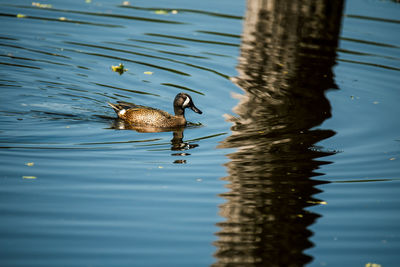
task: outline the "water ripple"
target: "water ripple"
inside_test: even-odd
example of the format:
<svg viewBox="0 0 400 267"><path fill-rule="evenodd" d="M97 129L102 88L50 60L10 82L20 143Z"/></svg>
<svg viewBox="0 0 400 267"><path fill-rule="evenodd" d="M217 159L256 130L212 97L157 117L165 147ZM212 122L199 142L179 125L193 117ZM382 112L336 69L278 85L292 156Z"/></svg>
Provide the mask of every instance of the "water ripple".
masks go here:
<svg viewBox="0 0 400 267"><path fill-rule="evenodd" d="M171 87L178 88L183 90L193 92L201 95L205 95L205 94L197 90L192 89L188 87L180 85L169 83L162 83L160 84L166 86Z"/></svg>
<svg viewBox="0 0 400 267"><path fill-rule="evenodd" d="M346 37L342 37L339 39L343 40L358 43L362 44L366 44L376 46L386 47L391 48L400 48L400 46L395 45L391 44L388 44L380 42L372 41L368 40L364 40L355 38Z"/></svg>
<svg viewBox="0 0 400 267"><path fill-rule="evenodd" d="M119 5L119 7L123 8L139 10L143 10L156 12L157 11L162 10L168 13L170 13L174 11L174 10L179 12L180 13L192 13L197 14L206 15L214 17L218 17L237 20L242 20L243 18L242 16L238 16L227 14L215 12L206 11L193 9L177 8L165 8L161 7L157 8L152 7L152 8L141 7L129 5Z"/></svg>
<svg viewBox="0 0 400 267"><path fill-rule="evenodd" d="M118 86L113 86L99 83L93 82L93 84L104 87L109 88L110 88L122 91L138 94L150 95L159 97L160 95L152 93L141 91L129 89L117 87Z"/></svg>
<svg viewBox="0 0 400 267"><path fill-rule="evenodd" d="M163 67L159 65L152 64L147 62L134 60L129 59L110 55L97 53L80 51L80 50L69 49L65 49L63 50L84 54L94 56L101 57L118 60L118 61L123 62L129 62L154 68L174 73L180 75L187 76L191 76L188 73L180 71L166 67Z"/></svg>
<svg viewBox="0 0 400 267"><path fill-rule="evenodd" d="M119 49L111 47L97 45L84 43L72 42L66 41L65 43L82 46L89 47L97 48L107 50L119 52L147 57L171 62L181 64L195 68L203 70L214 73L226 79L229 79L229 75L224 74L216 70L187 62L159 56L131 51L129 50ZM125 61L134 63L148 66L186 76L190 76L190 74L178 70L160 66L161 65L156 65L145 62L128 59L104 54L93 53L89 52L77 51L76 52L84 53L89 55L93 55L110 58L117 59L121 61Z"/></svg>
<svg viewBox="0 0 400 267"><path fill-rule="evenodd" d="M86 25L90 25L104 27L108 27L115 28L122 27L124 26L118 25L109 24L99 23L89 22L85 21L68 19L64 17L55 18L43 17L28 15L23 14L23 19L32 19L36 20L53 21L61 22L66 23L81 24ZM18 17L18 14L12 14L0 13L0 16L17 17Z"/></svg>
<svg viewBox="0 0 400 267"><path fill-rule="evenodd" d="M400 24L400 20L390 19L378 17L364 16L362 15L346 14L345 17L359 19L363 20L376 21L388 23Z"/></svg>
<svg viewBox="0 0 400 267"><path fill-rule="evenodd" d="M239 47L239 44L224 42L209 40L198 39L185 37L170 35L154 33L146 33L144 34L150 36L154 37L158 37L170 39L187 41L190 42L203 43L221 45L226 46L230 46Z"/></svg>
<svg viewBox="0 0 400 267"><path fill-rule="evenodd" d="M350 63L362 65L376 67L390 70L399 71L400 71L400 68L384 65L375 63L367 62L360 61L347 59L339 58L338 61Z"/></svg>
<svg viewBox="0 0 400 267"><path fill-rule="evenodd" d="M0 43L0 46L6 47L15 48L32 52L46 55L58 57L68 59L70 59L70 57L63 55L57 53L44 51L42 50L34 49L26 47L19 46L14 44L4 43Z"/></svg>
<svg viewBox="0 0 400 267"><path fill-rule="evenodd" d="M25 65L18 64L12 63L0 62L1 65L3 65L17 67L25 68L36 69L41 69L41 68L33 66Z"/></svg>
<svg viewBox="0 0 400 267"><path fill-rule="evenodd" d="M106 13L100 12L102 13L84 11L72 10L65 9L47 8L44 9L33 6L15 5L8 5L19 8L32 9L38 9L47 11L52 12L58 12L74 14L78 14L90 16L103 17L107 17L128 20L136 20L140 21L157 23L170 24L185 24L187 23L177 21L157 19L145 17L134 16L119 14L112 14ZM86 24L90 24L98 26L115 27L124 27L123 25L103 24L99 24L87 22L82 22L80 23ZM66 22L72 22L68 20L67 20ZM78 24L81 21L77 21ZM45 18L40 18L43 19L47 19ZM48 19L51 20L53 19Z"/></svg>
<svg viewBox="0 0 400 267"><path fill-rule="evenodd" d="M131 39L128 39L129 41L140 42L148 44L153 44L166 46L179 47L183 48L187 46L185 46L180 44L178 44L167 42L162 42L150 40L142 40L130 38Z"/></svg>

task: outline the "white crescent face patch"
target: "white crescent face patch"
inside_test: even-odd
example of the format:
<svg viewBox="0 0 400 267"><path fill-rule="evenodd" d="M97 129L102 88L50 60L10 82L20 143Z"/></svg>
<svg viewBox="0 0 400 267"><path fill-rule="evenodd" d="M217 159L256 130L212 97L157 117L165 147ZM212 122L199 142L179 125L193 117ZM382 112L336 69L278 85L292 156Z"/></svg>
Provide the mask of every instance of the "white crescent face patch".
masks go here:
<svg viewBox="0 0 400 267"><path fill-rule="evenodd" d="M190 102L190 98L188 97L186 97L186 99L183 104L182 107L185 108Z"/></svg>

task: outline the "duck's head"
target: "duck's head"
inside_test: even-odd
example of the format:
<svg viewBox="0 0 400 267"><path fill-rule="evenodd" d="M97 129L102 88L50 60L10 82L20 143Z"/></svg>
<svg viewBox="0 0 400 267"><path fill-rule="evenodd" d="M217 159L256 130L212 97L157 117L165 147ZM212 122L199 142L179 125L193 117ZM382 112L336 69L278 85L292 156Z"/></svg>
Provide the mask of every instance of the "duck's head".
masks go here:
<svg viewBox="0 0 400 267"><path fill-rule="evenodd" d="M195 106L193 101L190 95L185 93L180 93L178 94L177 94L174 100L174 107L175 115L183 115L186 108L189 108L195 112L199 114L202 114L202 111L200 110Z"/></svg>

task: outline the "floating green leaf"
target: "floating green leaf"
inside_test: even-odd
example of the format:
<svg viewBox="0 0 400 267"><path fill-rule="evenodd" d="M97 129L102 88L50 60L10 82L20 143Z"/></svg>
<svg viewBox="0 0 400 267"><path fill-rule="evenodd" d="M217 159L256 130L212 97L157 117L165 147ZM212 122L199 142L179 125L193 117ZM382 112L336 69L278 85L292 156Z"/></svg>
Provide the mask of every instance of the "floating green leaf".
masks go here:
<svg viewBox="0 0 400 267"><path fill-rule="evenodd" d="M121 75L126 71L128 70L128 68L127 70L121 62L118 66L111 66L112 71L117 72Z"/></svg>
<svg viewBox="0 0 400 267"><path fill-rule="evenodd" d="M41 8L52 8L52 5L50 4L42 4L38 2L32 2L32 6L35 6Z"/></svg>
<svg viewBox="0 0 400 267"><path fill-rule="evenodd" d="M37 177L35 176L22 176L23 179L37 179Z"/></svg>
<svg viewBox="0 0 400 267"><path fill-rule="evenodd" d="M155 10L154 13L159 15L163 15L168 14L168 11L164 10Z"/></svg>

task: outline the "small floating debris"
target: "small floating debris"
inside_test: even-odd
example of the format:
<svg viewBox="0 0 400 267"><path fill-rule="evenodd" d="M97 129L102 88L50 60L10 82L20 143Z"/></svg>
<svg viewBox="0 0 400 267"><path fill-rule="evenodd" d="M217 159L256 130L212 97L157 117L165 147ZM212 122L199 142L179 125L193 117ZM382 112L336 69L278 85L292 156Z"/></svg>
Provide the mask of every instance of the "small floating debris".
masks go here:
<svg viewBox="0 0 400 267"><path fill-rule="evenodd" d="M161 9L159 10L155 10L154 13L158 15L166 15L170 13L173 14L178 14L178 10L165 10Z"/></svg>
<svg viewBox="0 0 400 267"><path fill-rule="evenodd" d="M318 204L322 205L326 205L329 204L325 201L307 201L307 203L312 204L318 205Z"/></svg>
<svg viewBox="0 0 400 267"><path fill-rule="evenodd" d="M92 3L92 0L85 0L85 3L89 4Z"/></svg>
<svg viewBox="0 0 400 267"><path fill-rule="evenodd" d="M25 165L30 167L33 166L34 166L34 162L28 162L26 163L25 164Z"/></svg>
<svg viewBox="0 0 400 267"><path fill-rule="evenodd" d="M52 8L52 5L50 4L42 4L38 2L32 2L32 6L33 6L41 8Z"/></svg>
<svg viewBox="0 0 400 267"><path fill-rule="evenodd" d="M159 15L163 15L168 14L168 11L166 10L155 10L154 13Z"/></svg>
<svg viewBox="0 0 400 267"><path fill-rule="evenodd" d="M393 157L389 159L390 161L397 160L395 159L397 158Z"/></svg>
<svg viewBox="0 0 400 267"><path fill-rule="evenodd" d="M37 179L37 177L35 176L22 176L23 179L29 179L34 180L32 179Z"/></svg>
<svg viewBox="0 0 400 267"><path fill-rule="evenodd" d="M125 1L121 4L124 6L129 6L130 4L130 2L129 1Z"/></svg>
<svg viewBox="0 0 400 267"><path fill-rule="evenodd" d="M154 73L150 71L145 71L144 74L148 75L152 75Z"/></svg>
<svg viewBox="0 0 400 267"><path fill-rule="evenodd" d="M19 18L26 18L27 16L23 14L17 14L16 17Z"/></svg>
<svg viewBox="0 0 400 267"><path fill-rule="evenodd" d="M121 75L129 69L126 69L122 63L121 63L117 66L111 66L112 71L117 72Z"/></svg>
<svg viewBox="0 0 400 267"><path fill-rule="evenodd" d="M186 164L186 160L176 160L172 163L177 164Z"/></svg>
<svg viewBox="0 0 400 267"><path fill-rule="evenodd" d="M66 21L68 19L65 17L59 17L59 20L62 21Z"/></svg>
<svg viewBox="0 0 400 267"><path fill-rule="evenodd" d="M373 263L367 263L366 265L365 263L365 267L382 267L382 265L381 264Z"/></svg>
<svg viewBox="0 0 400 267"><path fill-rule="evenodd" d="M202 126L204 125L200 122L195 123L191 122L186 123L188 124L186 125L191 126L197 127L198 126Z"/></svg>

